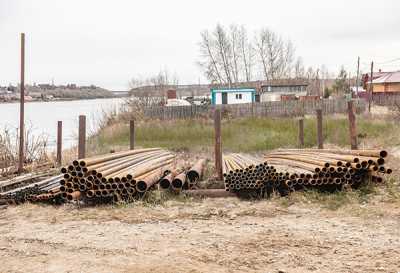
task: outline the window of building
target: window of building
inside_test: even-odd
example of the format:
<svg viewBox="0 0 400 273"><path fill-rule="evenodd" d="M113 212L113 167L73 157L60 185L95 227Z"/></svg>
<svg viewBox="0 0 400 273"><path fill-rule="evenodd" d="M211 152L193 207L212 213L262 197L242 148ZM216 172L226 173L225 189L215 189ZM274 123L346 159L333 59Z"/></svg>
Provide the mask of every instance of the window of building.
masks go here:
<svg viewBox="0 0 400 273"><path fill-rule="evenodd" d="M242 99L242 94L236 94L236 99Z"/></svg>

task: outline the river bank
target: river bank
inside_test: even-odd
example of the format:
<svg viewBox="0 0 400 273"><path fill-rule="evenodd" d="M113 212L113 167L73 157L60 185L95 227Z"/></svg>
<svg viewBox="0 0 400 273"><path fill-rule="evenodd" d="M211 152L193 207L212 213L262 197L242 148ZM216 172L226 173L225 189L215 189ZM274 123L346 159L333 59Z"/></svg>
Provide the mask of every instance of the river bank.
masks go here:
<svg viewBox="0 0 400 273"><path fill-rule="evenodd" d="M26 103L25 108L25 125L27 130L32 138L37 138L40 136L47 138L47 148L54 149L56 142L57 124L58 120L63 122L63 148L66 149L73 147L75 144L78 131L78 119L79 115L86 115L87 119L87 131L88 135L95 133L99 128L102 119L106 113L114 112L118 112L124 103L124 98L105 98L103 99L69 100L57 101L39 101ZM0 114L3 118L0 121L0 130L3 131L7 130L12 133L16 134L17 129L19 126L19 103L8 103L0 105Z"/></svg>

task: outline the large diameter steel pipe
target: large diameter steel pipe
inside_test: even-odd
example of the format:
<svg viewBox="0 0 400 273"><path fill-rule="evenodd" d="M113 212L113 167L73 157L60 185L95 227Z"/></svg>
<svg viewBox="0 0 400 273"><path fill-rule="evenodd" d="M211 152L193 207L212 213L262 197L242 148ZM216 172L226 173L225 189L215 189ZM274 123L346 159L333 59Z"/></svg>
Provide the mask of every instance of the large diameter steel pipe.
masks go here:
<svg viewBox="0 0 400 273"><path fill-rule="evenodd" d="M88 158L81 159L80 158L79 163L82 167L96 164L111 160L120 158L131 155L153 151L162 150L159 148L151 148L149 149L140 149L127 151L115 153Z"/></svg>
<svg viewBox="0 0 400 273"><path fill-rule="evenodd" d="M161 179L159 183L161 189L166 190L170 188L173 180L176 175L178 171L173 171L166 176Z"/></svg>
<svg viewBox="0 0 400 273"><path fill-rule="evenodd" d="M195 183L200 179L201 179L203 174L206 162L206 159L201 159L197 161L193 166L187 173L187 177L190 183Z"/></svg>
<svg viewBox="0 0 400 273"><path fill-rule="evenodd" d="M186 174L187 173L183 172L182 173L176 176L173 180L171 184L172 188L175 190L181 190L186 182Z"/></svg>

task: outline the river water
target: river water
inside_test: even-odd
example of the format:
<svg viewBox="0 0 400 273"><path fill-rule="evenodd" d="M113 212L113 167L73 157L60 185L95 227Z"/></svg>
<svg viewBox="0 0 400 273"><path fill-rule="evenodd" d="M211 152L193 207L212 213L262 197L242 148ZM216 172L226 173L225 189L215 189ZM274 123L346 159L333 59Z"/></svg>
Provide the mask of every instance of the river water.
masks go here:
<svg viewBox="0 0 400 273"><path fill-rule="evenodd" d="M48 140L48 147L53 150L56 144L57 126L57 121L63 121L63 149L77 145L78 125L78 119L79 115L86 115L87 130L87 134L93 133L97 131L104 112L118 111L123 104L124 99L119 98L99 99L88 100L66 101L40 102L30 102L25 104L25 127L31 131L34 137L45 136ZM0 130L8 129L12 132L16 132L19 126L19 103L12 103L8 104L0 104Z"/></svg>

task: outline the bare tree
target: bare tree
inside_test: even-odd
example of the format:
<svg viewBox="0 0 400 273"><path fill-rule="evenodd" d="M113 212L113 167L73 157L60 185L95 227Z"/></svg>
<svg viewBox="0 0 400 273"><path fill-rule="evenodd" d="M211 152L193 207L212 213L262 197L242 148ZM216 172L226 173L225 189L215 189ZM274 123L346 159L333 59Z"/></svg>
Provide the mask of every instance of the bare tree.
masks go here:
<svg viewBox="0 0 400 273"><path fill-rule="evenodd" d="M266 80L270 80L284 77L289 78L293 67L293 62L295 51L293 44L290 40L285 41L279 36L274 32L264 27L257 35L255 39L258 56L262 65L263 74Z"/></svg>
<svg viewBox="0 0 400 273"><path fill-rule="evenodd" d="M225 82L230 86L232 86L233 81L232 80L230 59L231 57L231 50L232 48L226 32L224 28L219 24L218 24L214 32L215 39L216 43L216 49L219 55L218 56L219 61L222 65L223 70L225 75Z"/></svg>
<svg viewBox="0 0 400 273"><path fill-rule="evenodd" d="M212 82L216 82L221 84L225 83L220 71L219 64L217 60L217 55L218 55L215 51L215 43L208 31L206 30L201 33L200 51L201 53L202 61L199 62L199 64L204 70L207 78Z"/></svg>
<svg viewBox="0 0 400 273"><path fill-rule="evenodd" d="M204 71L207 78L212 82L231 86L242 81L249 81L253 80L254 68L257 56L263 72L262 79L273 79L286 77L287 78L291 77L294 68L293 63L295 52L294 46L290 40L283 40L280 36L266 28L259 31L254 40L250 41L248 35L246 28L243 26L232 25L227 29L218 24L211 35L208 31L202 31L200 44L201 60L199 63Z"/></svg>
<svg viewBox="0 0 400 273"><path fill-rule="evenodd" d="M230 26L230 32L229 32L231 47L231 60L232 58L231 64L231 68L233 79L235 83L239 82L240 58L239 53L240 55L240 31L238 27L238 26L234 24Z"/></svg>
<svg viewBox="0 0 400 273"><path fill-rule="evenodd" d="M305 71L301 56L300 58L299 56L296 61L294 65L294 78L299 79L304 78L305 76Z"/></svg>
<svg viewBox="0 0 400 273"><path fill-rule="evenodd" d="M241 56L242 63L244 68L244 78L246 82L248 82L252 80L252 73L254 61L254 48L252 44L249 40L247 31L245 27L241 26L239 34L239 44Z"/></svg>

